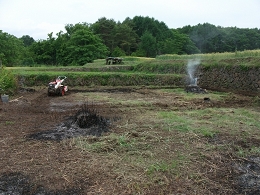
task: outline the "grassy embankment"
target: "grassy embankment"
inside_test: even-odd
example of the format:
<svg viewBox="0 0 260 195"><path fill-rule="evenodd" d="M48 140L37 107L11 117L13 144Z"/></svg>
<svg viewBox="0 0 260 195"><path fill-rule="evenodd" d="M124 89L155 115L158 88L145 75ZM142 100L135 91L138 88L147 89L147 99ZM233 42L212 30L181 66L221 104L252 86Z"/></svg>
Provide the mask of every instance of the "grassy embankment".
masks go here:
<svg viewBox="0 0 260 195"><path fill-rule="evenodd" d="M105 65L105 59L97 60L93 63L84 65L80 67L70 66L58 66L60 67L52 66L28 67L11 67L12 71L22 80L26 86L45 85L56 77L60 75L66 75L68 78L67 83L71 86L86 86L90 87L97 86L124 86L147 85L171 85L176 83L179 84L181 79L180 75L173 73L169 73L165 74L156 72L149 71L141 71L135 68L140 64L153 61L156 59L138 58L127 58L127 56L124 60L124 64L120 65Z"/></svg>
<svg viewBox="0 0 260 195"><path fill-rule="evenodd" d="M124 64L120 65L106 65L104 59L96 60L92 63L87 64L83 66L50 66L20 67L10 67L19 78L23 80L26 86L44 85L59 75L65 75L69 78L67 81L70 86L131 86L140 85L165 86L169 85L174 86L179 86L183 85L183 78L186 73L186 66L189 60L200 60L201 66L209 67L220 66L229 66L237 65L243 68L251 66L260 66L260 50L256 50L252 51L247 51L232 53L199 54L191 55L166 55L158 56L155 58L148 58L126 57L124 59Z"/></svg>

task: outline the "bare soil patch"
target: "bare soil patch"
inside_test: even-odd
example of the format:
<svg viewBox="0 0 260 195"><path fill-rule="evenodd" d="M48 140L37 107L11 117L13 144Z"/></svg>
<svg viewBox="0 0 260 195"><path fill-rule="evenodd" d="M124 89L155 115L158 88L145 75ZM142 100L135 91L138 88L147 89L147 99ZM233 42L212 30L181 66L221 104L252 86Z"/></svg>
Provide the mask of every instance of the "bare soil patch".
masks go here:
<svg viewBox="0 0 260 195"><path fill-rule="evenodd" d="M253 147L260 147L259 137L255 135L245 137L230 133L226 130L209 137L188 132L166 131L162 123L151 118L159 112L194 110L202 110L208 108L247 108L254 109L259 112L258 108L254 106L252 97L241 95L231 95L222 100L207 98L207 94L203 94L194 99L186 99L177 93L169 93L158 89L136 88L110 88L97 89L72 89L66 96L48 97L45 89L24 90L11 99L9 103L0 103L0 142L1 146L0 161L0 194L142 194L258 194L260 190L260 163L259 156L239 157L234 154L240 149L249 149ZM157 159L158 163L152 163L150 159ZM79 141L84 145L79 146Z"/></svg>

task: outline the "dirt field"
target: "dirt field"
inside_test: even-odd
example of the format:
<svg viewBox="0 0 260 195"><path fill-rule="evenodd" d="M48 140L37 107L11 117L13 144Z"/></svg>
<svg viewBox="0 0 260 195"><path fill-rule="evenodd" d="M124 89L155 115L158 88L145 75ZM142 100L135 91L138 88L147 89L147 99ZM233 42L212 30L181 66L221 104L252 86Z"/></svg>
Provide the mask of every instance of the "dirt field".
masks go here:
<svg viewBox="0 0 260 195"><path fill-rule="evenodd" d="M257 178L260 173L260 157L254 156L237 158L237 151L260 147L258 128L256 124L246 129L246 119L233 128L219 124L215 127L218 133L207 132L204 136L195 132L166 130L174 127L168 126L168 122L157 116L170 112L170 113L186 111L225 108L221 112L230 116L236 109L245 108L251 109L257 114L260 109L253 104L253 98L248 96L229 94L221 99L217 99L206 94L189 99L181 94L160 89L132 88L73 89L63 97L48 97L45 89L39 89L35 91L25 90L21 91L7 103L0 103L0 143L1 147L0 156L0 194L128 194L259 194L260 182ZM202 120L209 125L211 117L210 113L205 113ZM79 125L78 121L83 115L86 123ZM192 124L199 130L198 124ZM247 136L243 136L243 129Z"/></svg>

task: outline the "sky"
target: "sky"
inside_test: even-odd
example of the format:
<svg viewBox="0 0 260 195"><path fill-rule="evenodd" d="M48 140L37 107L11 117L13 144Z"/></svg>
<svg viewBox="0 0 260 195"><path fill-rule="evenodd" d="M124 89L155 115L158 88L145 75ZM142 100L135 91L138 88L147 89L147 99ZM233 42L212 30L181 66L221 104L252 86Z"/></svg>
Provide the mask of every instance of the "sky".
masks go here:
<svg viewBox="0 0 260 195"><path fill-rule="evenodd" d="M198 24L209 23L217 26L226 27L249 28L256 28L260 29L260 0L0 0L0 30L20 38L24 35L28 35L32 37L36 40L47 39L47 34L53 32L54 35L61 31L65 32L65 25L85 22L91 24L96 22L103 17L114 20L117 22L123 22L127 17L131 18L138 16L149 17L164 23L170 28L174 29L189 25L194 26Z"/></svg>

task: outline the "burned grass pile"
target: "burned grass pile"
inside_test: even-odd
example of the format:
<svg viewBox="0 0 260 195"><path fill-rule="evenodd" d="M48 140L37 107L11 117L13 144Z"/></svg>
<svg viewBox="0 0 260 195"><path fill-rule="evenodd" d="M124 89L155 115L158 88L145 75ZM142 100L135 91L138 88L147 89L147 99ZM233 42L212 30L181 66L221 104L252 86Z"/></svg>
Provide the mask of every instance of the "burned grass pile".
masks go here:
<svg viewBox="0 0 260 195"><path fill-rule="evenodd" d="M236 163L234 167L237 173L238 172L240 174L237 180L238 180L238 183L241 194L260 194L260 176L259 178L260 172L260 157L256 156L251 156L253 157L245 158L244 158L242 162L238 163Z"/></svg>
<svg viewBox="0 0 260 195"><path fill-rule="evenodd" d="M196 85L187 85L185 88L185 90L188 94L188 92L195 93L200 93L204 94L208 92L204 89L203 89Z"/></svg>
<svg viewBox="0 0 260 195"><path fill-rule="evenodd" d="M62 123L53 129L42 132L38 132L30 135L29 138L40 140L57 140L57 141L74 137L83 136L101 136L103 132L107 132L109 131L109 127L111 123L109 119L106 118L99 115L96 109L93 108L93 106L87 104L83 104L80 110L77 111L75 115L69 117Z"/></svg>
<svg viewBox="0 0 260 195"><path fill-rule="evenodd" d="M82 194L79 189L75 189L59 190L52 191L54 190L47 189L42 186L36 184L31 181L28 176L18 172L13 172L15 173L4 173L4 174L0 176L0 194L3 195L23 195L27 194L30 195L34 194L41 195L69 195L74 194L74 195L78 194Z"/></svg>

